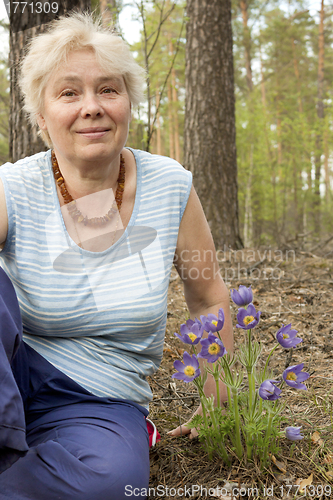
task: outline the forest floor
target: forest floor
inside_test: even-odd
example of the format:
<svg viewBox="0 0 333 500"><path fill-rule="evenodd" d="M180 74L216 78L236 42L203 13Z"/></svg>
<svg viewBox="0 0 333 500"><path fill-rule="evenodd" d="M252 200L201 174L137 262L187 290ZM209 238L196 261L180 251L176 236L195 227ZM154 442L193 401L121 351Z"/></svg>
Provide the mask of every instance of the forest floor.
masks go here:
<svg viewBox="0 0 333 500"><path fill-rule="evenodd" d="M229 467L218 458L209 459L198 439L190 440L186 436L175 438L166 435L168 431L187 421L198 404L198 397L194 386L171 378L174 372L173 363L175 359L181 359L185 346L174 335L188 317L181 281L174 272L169 288L168 303L168 318L163 360L160 369L150 381L154 396L150 408L150 417L155 423L161 435L161 439L151 451L150 499L158 497L166 499L181 498L185 487L191 488L191 498L219 499L224 500L232 498L284 499L303 498L333 498L333 326L332 317L333 295L333 251L312 252L289 250L249 250L220 252L219 261L221 272L229 289L237 288L240 284L253 287L255 308L262 311L260 322L253 332L256 339L262 343L264 359L275 344L275 333L283 325L292 324L304 341L293 350L279 349L271 359L270 366L275 376L280 377L285 367L305 362L304 368L311 376L306 383L308 390L295 391L289 388L283 390L284 400L287 404L285 412L289 423L283 425L302 426L303 440L293 445L291 441L281 438L281 451L264 470L260 470L257 464L235 458ZM305 494L295 494L296 489L289 487L307 478L313 487L308 489ZM235 349L243 340L243 331L234 327ZM231 305L235 325L237 306ZM237 497L232 495L235 486L242 493Z"/></svg>

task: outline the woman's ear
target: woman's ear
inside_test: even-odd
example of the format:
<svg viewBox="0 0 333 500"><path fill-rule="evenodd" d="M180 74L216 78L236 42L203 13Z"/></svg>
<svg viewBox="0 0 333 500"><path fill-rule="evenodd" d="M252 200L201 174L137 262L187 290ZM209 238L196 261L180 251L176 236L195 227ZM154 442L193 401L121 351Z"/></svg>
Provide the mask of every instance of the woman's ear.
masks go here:
<svg viewBox="0 0 333 500"><path fill-rule="evenodd" d="M40 114L42 113L37 113L36 117L38 125L41 130L47 130L47 129L44 117Z"/></svg>

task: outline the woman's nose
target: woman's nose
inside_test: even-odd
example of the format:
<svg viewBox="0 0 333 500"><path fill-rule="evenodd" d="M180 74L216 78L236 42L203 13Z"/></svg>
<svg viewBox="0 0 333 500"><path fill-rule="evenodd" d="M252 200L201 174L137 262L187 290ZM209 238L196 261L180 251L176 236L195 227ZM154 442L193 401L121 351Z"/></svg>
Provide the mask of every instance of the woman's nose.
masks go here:
<svg viewBox="0 0 333 500"><path fill-rule="evenodd" d="M81 113L83 117L90 117L88 116L95 117L101 116L105 113L100 103L97 95L90 93L88 93L83 96L82 103Z"/></svg>

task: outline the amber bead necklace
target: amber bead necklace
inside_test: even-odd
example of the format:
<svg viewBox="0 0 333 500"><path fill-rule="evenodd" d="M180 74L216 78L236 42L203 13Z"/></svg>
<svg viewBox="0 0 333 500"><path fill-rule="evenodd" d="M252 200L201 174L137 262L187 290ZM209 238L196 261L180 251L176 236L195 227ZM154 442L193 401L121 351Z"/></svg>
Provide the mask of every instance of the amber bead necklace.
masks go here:
<svg viewBox="0 0 333 500"><path fill-rule="evenodd" d="M114 202L108 212L103 217L95 217L89 218L83 215L77 206L76 202L68 191L65 182L64 178L60 170L54 151L52 149L52 165L55 181L59 188L65 204L68 205L68 211L74 222L82 223L86 226L91 226L98 227L107 225L113 218L117 212L119 213L121 208L125 183L125 162L123 156L120 154L120 167L117 182L117 188Z"/></svg>

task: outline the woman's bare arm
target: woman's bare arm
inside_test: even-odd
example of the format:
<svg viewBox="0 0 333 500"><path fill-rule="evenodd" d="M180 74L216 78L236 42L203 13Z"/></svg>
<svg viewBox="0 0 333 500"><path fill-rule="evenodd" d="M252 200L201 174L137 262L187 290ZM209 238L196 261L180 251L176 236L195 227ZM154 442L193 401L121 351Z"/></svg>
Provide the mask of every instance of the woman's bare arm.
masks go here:
<svg viewBox="0 0 333 500"><path fill-rule="evenodd" d="M233 352L233 333L230 310L229 294L220 273L214 244L210 229L198 197L193 187L181 222L175 257L175 265L184 285L184 292L191 319L212 313L217 315L219 308L223 308L225 315L225 322L221 333L221 337L228 352ZM205 392L207 396L214 395L216 398L216 386L212 376L209 374L205 386ZM225 386L221 382L220 387L220 401L227 401L227 394ZM190 429L182 425L182 429L178 428L173 431L172 435L191 433ZM204 360L200 360L202 366Z"/></svg>

